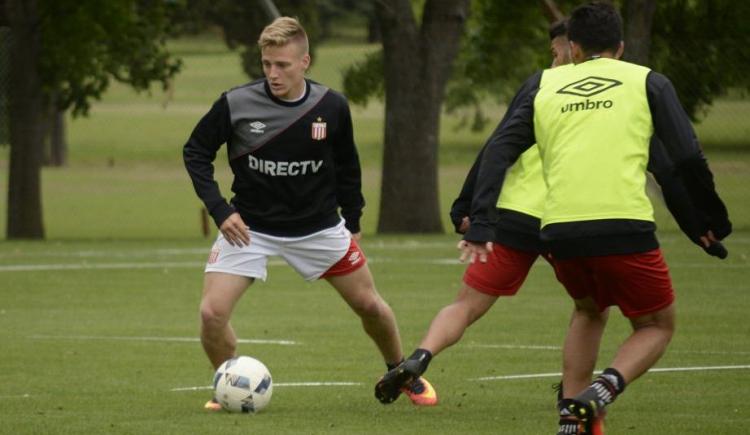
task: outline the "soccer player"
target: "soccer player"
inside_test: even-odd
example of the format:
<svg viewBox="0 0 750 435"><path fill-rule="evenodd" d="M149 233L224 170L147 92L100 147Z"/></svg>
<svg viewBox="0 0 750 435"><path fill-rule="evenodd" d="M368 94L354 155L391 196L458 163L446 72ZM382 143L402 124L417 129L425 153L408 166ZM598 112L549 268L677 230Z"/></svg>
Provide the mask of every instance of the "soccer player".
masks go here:
<svg viewBox="0 0 750 435"><path fill-rule="evenodd" d="M622 21L616 9L608 2L593 2L577 7L570 16L568 32L574 65L543 71L539 87L518 107L504 127L485 148L472 204L471 223L465 236L462 257L485 262L494 248L491 214L509 168L522 152L536 142L540 153L547 190L541 230L542 239L548 241L557 277L582 313L601 313L614 304L629 320L633 330L603 374L591 381L604 326L594 314L592 324L571 325L563 350L563 397L561 418L574 424L560 426L560 433L592 433L592 426L624 389L656 363L666 349L674 331L674 294L669 274L654 233L653 211L645 192L645 170L649 156L649 139L653 133L662 141L698 213L694 220L700 224L699 242L709 251L731 232L727 211L715 190L712 175L693 130L668 78L647 68L616 60L622 50Z"/></svg>
<svg viewBox="0 0 750 435"><path fill-rule="evenodd" d="M467 328L489 310L499 296L513 296L521 286L538 255L546 257L548 250L539 237L540 218L543 213L546 189L542 175L542 166L536 146L524 152L510 171L497 206L498 219L495 228L494 248L486 263L476 262L469 265L464 276L462 287L455 301L440 311L433 321L419 347L403 365L380 381L376 387L376 397L386 404L397 398L400 384L425 372L431 359L444 349L456 343ZM699 226L694 217L695 212L680 180L673 176L673 167L660 142L655 137L652 142L648 167L662 187L667 204L685 233L698 243ZM465 233L469 227L470 205L482 156L482 151L468 174L460 194L453 204L450 216L458 233ZM565 20L552 24L549 33L553 68L570 63L570 52ZM498 134L519 104L539 87L541 72L527 80L513 99L503 119L488 142ZM606 312L582 313L575 309L573 315L575 326L583 323L576 318L585 314L587 319L602 326L606 321Z"/></svg>
<svg viewBox="0 0 750 435"><path fill-rule="evenodd" d="M200 305L202 346L214 368L235 355L237 340L229 319L236 303L255 279L266 280L268 256L280 256L307 281L326 279L360 318L365 331L375 343L390 370L402 361L400 338L394 314L376 290L364 255L357 243L361 236L359 223L364 201L361 191L361 172L348 103L342 95L304 77L310 61L306 32L296 19L282 16L263 29L258 41L265 78L232 89L222 94L196 126L183 150L184 162L197 194L204 203L220 231L206 263L202 299ZM233 197L229 203L223 198L213 174L217 151L225 142L233 176ZM434 390L424 378L403 387L415 405L434 405L437 400ZM213 411L221 408L215 399L204 406Z"/></svg>
<svg viewBox="0 0 750 435"><path fill-rule="evenodd" d="M397 399L403 385L418 377L425 371L431 359L443 350L459 341L466 329L488 311L500 296L513 296L519 290L537 256L546 254L546 249L539 239L539 226L542 213L545 188L537 150L533 148L526 152L512 170L512 179L503 191L504 195L498 203L498 220L495 236L496 248L487 263L472 263L466 270L461 288L455 301L441 310L433 320L428 331L419 346L398 370L389 372L375 387L376 398L386 405ZM469 208L482 152L480 152L451 211L451 218L458 233L465 233L469 226ZM549 33L553 67L569 63L569 51L567 42L565 20L551 25ZM499 132L515 109L538 84L541 73L537 73L525 82L511 101L505 114L492 136Z"/></svg>

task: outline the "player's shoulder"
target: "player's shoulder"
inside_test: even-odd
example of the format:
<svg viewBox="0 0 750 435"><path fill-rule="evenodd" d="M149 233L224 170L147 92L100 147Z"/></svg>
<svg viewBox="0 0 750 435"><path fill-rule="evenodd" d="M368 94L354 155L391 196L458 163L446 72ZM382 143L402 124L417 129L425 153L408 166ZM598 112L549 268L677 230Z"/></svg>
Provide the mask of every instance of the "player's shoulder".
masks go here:
<svg viewBox="0 0 750 435"><path fill-rule="evenodd" d="M348 104L345 96L341 93L321 83L317 82L313 80L307 79L308 84L311 88L311 90L316 91L324 95L328 98L339 103Z"/></svg>
<svg viewBox="0 0 750 435"><path fill-rule="evenodd" d="M343 94L320 83L307 79L308 84L310 87L310 96L318 95L320 98L316 100L330 108L334 108L337 110L349 110L349 104L347 99Z"/></svg>

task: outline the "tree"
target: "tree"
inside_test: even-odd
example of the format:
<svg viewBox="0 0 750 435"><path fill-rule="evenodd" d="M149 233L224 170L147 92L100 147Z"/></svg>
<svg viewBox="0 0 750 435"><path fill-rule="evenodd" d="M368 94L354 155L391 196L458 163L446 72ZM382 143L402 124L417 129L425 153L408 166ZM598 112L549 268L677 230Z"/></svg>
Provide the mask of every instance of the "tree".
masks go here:
<svg viewBox="0 0 750 435"><path fill-rule="evenodd" d="M750 2L739 2L728 0L691 1L687 0L660 0L657 4L652 31L652 41L649 66L667 75L673 83L683 105L692 119L698 119L701 109L711 104L716 96L722 95L732 88L750 90L750 77L747 73L750 68L750 55L747 25L750 20Z"/></svg>
<svg viewBox="0 0 750 435"><path fill-rule="evenodd" d="M8 182L8 203L7 238L44 238L40 178L43 151L42 146L49 117L45 116L53 94L57 110L72 108L73 115L86 115L92 98L99 98L109 85L112 79L129 84L138 90L147 90L154 80L165 86L180 69L180 62L171 58L164 46L167 26L166 15L168 3L136 0L113 0L105 2L90 0L5 0L5 10L11 30L11 59L9 107L10 123L10 166Z"/></svg>
<svg viewBox="0 0 750 435"><path fill-rule="evenodd" d="M305 0L275 0L271 3L267 0L239 1L233 0L186 0L186 8L176 10L172 20L177 25L172 34L197 33L203 31L209 26L217 26L221 29L227 46L232 49L241 48L241 58L243 69L250 79L263 76L260 61L260 52L257 45L257 40L264 27L272 21L276 11L282 15L296 17L305 28L310 44L311 56L314 62L314 52L320 33L318 4L320 0L313 1Z"/></svg>
<svg viewBox="0 0 750 435"><path fill-rule="evenodd" d="M452 71L453 62L458 53L469 10L469 1L426 0L421 10L421 24L419 23L409 0L381 0L376 2L376 13L382 38L383 50L347 72L345 87L348 96L356 102L366 101L368 97L379 90L385 95L385 137L378 232L442 232L442 226L439 209L437 174L438 138L441 110L447 83Z"/></svg>
<svg viewBox="0 0 750 435"><path fill-rule="evenodd" d="M625 3L623 14L623 18L625 22L625 51L623 55L624 60L641 65L648 65L650 57L651 36L651 32L654 16L656 9L656 0L630 0Z"/></svg>

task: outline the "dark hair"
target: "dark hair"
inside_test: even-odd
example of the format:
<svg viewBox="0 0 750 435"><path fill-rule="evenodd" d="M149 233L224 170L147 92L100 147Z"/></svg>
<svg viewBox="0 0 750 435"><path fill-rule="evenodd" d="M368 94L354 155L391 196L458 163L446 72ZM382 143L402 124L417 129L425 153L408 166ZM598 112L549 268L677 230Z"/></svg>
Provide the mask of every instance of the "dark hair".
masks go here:
<svg viewBox="0 0 750 435"><path fill-rule="evenodd" d="M568 40L578 43L586 54L593 54L605 51L617 51L623 36L621 15L611 3L603 1L595 1L577 7L572 12L568 24Z"/></svg>
<svg viewBox="0 0 750 435"><path fill-rule="evenodd" d="M549 39L552 40L560 36L566 36L568 31L567 26L568 22L567 18L563 18L551 24L549 28Z"/></svg>

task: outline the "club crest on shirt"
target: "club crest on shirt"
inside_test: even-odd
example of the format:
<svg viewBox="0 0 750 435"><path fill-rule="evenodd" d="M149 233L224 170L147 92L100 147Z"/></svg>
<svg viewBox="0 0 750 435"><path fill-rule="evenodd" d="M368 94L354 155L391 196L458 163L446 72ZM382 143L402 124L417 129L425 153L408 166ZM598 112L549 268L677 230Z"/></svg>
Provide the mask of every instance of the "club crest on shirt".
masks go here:
<svg viewBox="0 0 750 435"><path fill-rule="evenodd" d="M312 122L312 127L311 136L313 140L325 140L327 133L327 123L322 121L322 118L318 117L316 122Z"/></svg>

